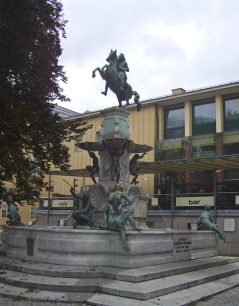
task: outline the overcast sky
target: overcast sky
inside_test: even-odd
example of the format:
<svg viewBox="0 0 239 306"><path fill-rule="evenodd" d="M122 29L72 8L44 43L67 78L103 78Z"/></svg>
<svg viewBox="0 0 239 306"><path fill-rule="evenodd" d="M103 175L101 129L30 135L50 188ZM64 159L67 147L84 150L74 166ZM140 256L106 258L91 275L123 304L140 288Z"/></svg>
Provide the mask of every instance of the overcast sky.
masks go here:
<svg viewBox="0 0 239 306"><path fill-rule="evenodd" d="M66 28L67 39L62 39L63 54L60 59L60 64L64 65L68 78L68 83L63 86L66 95L71 99L71 103L59 103L59 105L82 113L88 110L92 111L118 105L116 96L109 90L106 97L101 94L104 89L105 83L97 72L96 78L92 79L92 70L107 63L106 59L111 49L117 49L117 54L124 53L130 70L127 74L129 83L140 95L142 100L171 94L171 89L181 87L186 90L190 90L239 80L238 72L239 56L239 24L238 20L239 8L239 0L85 0L63 0L65 17L68 21Z"/></svg>

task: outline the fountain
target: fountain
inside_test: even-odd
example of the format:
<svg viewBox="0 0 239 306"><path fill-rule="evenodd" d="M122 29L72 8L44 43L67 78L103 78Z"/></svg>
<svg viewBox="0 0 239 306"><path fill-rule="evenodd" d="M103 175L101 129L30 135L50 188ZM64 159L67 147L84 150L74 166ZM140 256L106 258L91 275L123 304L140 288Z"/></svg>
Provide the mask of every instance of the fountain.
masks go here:
<svg viewBox="0 0 239 306"><path fill-rule="evenodd" d="M65 228L3 226L2 241L5 245L7 256L21 259L55 264L93 266L107 266L127 268L133 268L194 259L213 256L217 255L215 233L211 232L171 230L149 230L146 224L147 216L147 203L150 197L145 189L137 186L137 160L153 148L147 145L137 144L130 140L130 131L128 120L130 113L123 108L113 108L102 111L104 119L101 125L101 142L91 142L77 143L78 147L88 151L93 161L93 166L88 166L89 174L94 184L89 187L85 188L87 194L85 206L87 211L87 228L78 229L76 223L73 229ZM118 83L118 89L113 86L111 82L110 74L115 68L111 64L115 65L115 57L116 51L111 51L109 58L110 63L108 67L96 68L93 74L98 70L106 82L106 90L102 93L106 94L109 86L116 94L121 107L123 99L128 103L130 94L135 96L138 111L142 108L139 99L139 95L135 92L130 91L130 86L122 76L117 80L117 73L113 75ZM75 221L84 219L83 211L74 217ZM99 171L99 179L98 184L94 175ZM100 157L99 162L94 152L98 152ZM135 178L130 182L130 174ZM130 162L130 154L134 155Z"/></svg>

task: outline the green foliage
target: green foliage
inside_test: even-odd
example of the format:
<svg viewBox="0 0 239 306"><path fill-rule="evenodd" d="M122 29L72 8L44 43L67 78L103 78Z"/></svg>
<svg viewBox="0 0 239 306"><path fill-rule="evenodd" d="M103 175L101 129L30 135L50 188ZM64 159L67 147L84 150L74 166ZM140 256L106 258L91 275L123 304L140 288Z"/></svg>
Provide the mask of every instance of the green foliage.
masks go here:
<svg viewBox="0 0 239 306"><path fill-rule="evenodd" d="M26 300L24 298L20 296L15 296L17 297L13 298L14 303L16 301L20 301L18 302L23 301Z"/></svg>
<svg viewBox="0 0 239 306"><path fill-rule="evenodd" d="M211 300L212 297L203 297L202 296L201 301L207 301Z"/></svg>
<svg viewBox="0 0 239 306"><path fill-rule="evenodd" d="M65 37L65 22L62 11L62 4L57 0L1 0L0 9L0 48L1 52L0 63L0 145L0 198L3 198L4 182L8 181L14 183L15 190L14 199L19 202L26 200L30 205L37 199L38 195L37 191L41 190L45 186L43 173L49 171L51 163L63 170L70 168L68 148L63 142L73 140L75 135L83 134L89 127L86 122L63 120L54 111L53 100L64 101L70 100L63 94L59 83L67 80L62 66L57 63L62 51L60 44L60 36Z"/></svg>

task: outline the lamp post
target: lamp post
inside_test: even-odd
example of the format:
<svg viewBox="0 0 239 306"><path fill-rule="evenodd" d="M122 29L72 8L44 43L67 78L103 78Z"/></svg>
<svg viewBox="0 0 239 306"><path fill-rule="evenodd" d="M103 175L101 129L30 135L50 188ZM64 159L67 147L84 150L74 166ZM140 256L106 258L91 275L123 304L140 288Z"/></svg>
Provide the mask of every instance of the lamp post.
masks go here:
<svg viewBox="0 0 239 306"><path fill-rule="evenodd" d="M78 187L78 185L76 185L76 181L78 181L78 179L74 179L74 192L76 192L76 187Z"/></svg>
<svg viewBox="0 0 239 306"><path fill-rule="evenodd" d="M52 181L51 180L51 175L49 174L48 189L48 207L47 222L47 226L49 226L49 222L50 210L50 200L51 202L50 197L50 191L51 185L50 185Z"/></svg>
<svg viewBox="0 0 239 306"><path fill-rule="evenodd" d="M175 190L175 175L172 171L171 176L171 229L173 229L173 225L174 213L174 206Z"/></svg>
<svg viewBox="0 0 239 306"><path fill-rule="evenodd" d="M72 215L73 215L74 215L75 209L75 203L76 199L74 197L73 200L73 211ZM78 181L78 179L74 179L74 192L76 192L76 187L78 187L78 185L76 185L76 181ZM72 216L72 221L74 226L74 220L73 216Z"/></svg>

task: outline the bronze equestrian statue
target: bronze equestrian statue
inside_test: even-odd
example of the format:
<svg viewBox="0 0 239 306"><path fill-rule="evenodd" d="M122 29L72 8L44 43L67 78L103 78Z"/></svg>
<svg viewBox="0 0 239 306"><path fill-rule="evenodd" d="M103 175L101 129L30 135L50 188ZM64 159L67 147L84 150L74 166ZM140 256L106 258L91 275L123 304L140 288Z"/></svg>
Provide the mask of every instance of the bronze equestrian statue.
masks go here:
<svg viewBox="0 0 239 306"><path fill-rule="evenodd" d="M101 92L106 96L109 87L116 95L119 103L119 107L122 107L122 101L126 101L126 105L129 105L129 101L134 94L134 101L137 105L137 111L141 111L141 104L139 100L140 96L136 91L133 91L131 86L127 82L127 77L126 72L129 72L129 68L124 56L125 55L121 53L117 58L117 50L112 50L106 60L110 65L105 64L101 69L98 67L93 70L92 75L93 79L96 75L96 70L101 74L102 79L106 81L105 87L105 91Z"/></svg>

